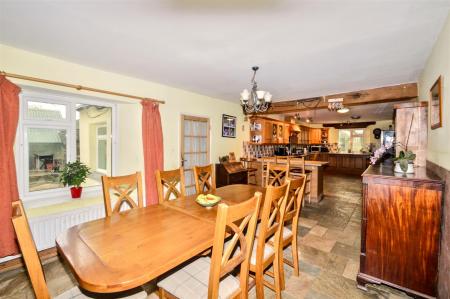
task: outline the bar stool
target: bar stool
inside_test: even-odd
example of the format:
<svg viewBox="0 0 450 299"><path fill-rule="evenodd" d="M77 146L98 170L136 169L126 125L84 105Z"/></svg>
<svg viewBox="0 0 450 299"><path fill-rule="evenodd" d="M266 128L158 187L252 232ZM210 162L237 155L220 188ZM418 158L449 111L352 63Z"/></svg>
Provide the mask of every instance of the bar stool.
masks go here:
<svg viewBox="0 0 450 299"><path fill-rule="evenodd" d="M247 180L248 184L255 185L257 185L257 179L256 175L257 171L257 168L250 167L250 164L248 163L252 162L252 160L247 158L240 158L240 160L245 170L246 168L247 172ZM253 179L253 182L251 182L251 179Z"/></svg>
<svg viewBox="0 0 450 299"><path fill-rule="evenodd" d="M263 157L261 158L262 164L261 175L261 179L262 185L265 185L267 173L267 167L269 163L275 163L276 165L276 157Z"/></svg>
<svg viewBox="0 0 450 299"><path fill-rule="evenodd" d="M303 157L296 157L294 158L289 159L289 163L290 175L292 178L297 179L302 177L302 175L306 175L306 185L305 189L304 196L307 196L309 204L310 202L311 195L310 197L311 189L311 179L312 171L306 169L305 166L305 158Z"/></svg>

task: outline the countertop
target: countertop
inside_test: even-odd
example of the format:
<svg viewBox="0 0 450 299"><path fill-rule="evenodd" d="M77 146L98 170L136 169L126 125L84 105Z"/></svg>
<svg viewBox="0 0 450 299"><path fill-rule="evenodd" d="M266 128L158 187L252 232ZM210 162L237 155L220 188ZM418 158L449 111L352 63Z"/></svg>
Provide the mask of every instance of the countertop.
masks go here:
<svg viewBox="0 0 450 299"><path fill-rule="evenodd" d="M407 174L399 173L394 172L394 167L391 165L370 165L362 175L363 179L365 178L369 178L392 179L399 180L422 181L426 181L441 184L443 184L443 182L438 176L426 169L426 167L414 167L415 173L411 174Z"/></svg>

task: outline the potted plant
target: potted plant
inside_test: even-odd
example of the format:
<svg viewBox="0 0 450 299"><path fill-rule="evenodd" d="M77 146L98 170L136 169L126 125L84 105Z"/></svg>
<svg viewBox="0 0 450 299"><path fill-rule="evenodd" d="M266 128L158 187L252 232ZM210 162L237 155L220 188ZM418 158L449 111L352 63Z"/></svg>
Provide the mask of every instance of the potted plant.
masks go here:
<svg viewBox="0 0 450 299"><path fill-rule="evenodd" d="M399 156L394 159L395 163L395 166L394 171L396 172L409 173L414 173L414 165L413 163L416 157L416 155L411 151L405 149L405 151L401 150L399 153Z"/></svg>
<svg viewBox="0 0 450 299"><path fill-rule="evenodd" d="M70 187L72 198L81 198L82 189L81 184L84 183L87 177L91 172L88 166L79 161L76 161L71 163L70 162L65 165L60 175L60 182L65 186L72 186Z"/></svg>

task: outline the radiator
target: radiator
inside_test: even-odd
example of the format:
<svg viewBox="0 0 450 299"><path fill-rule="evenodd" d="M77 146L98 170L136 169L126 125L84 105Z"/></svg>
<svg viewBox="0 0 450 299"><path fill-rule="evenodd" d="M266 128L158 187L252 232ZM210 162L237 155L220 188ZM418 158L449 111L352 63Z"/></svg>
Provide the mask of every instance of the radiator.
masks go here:
<svg viewBox="0 0 450 299"><path fill-rule="evenodd" d="M105 217L105 212L103 203L98 205L92 205L61 213L46 215L38 217L33 217L29 219L30 228L38 251L50 248L55 246L55 240L58 235L69 228L78 224L94 220Z"/></svg>

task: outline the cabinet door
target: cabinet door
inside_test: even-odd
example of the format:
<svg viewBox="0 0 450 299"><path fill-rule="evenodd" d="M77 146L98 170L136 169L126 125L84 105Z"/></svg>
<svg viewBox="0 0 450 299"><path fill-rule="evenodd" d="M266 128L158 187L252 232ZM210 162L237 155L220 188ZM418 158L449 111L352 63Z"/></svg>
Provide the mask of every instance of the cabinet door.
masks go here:
<svg viewBox="0 0 450 299"><path fill-rule="evenodd" d="M264 126L263 139L263 143L272 143L272 122L268 121L264 121Z"/></svg>
<svg viewBox="0 0 450 299"><path fill-rule="evenodd" d="M290 125L286 124L284 126L284 135L283 142L285 143L289 143L290 129Z"/></svg>

